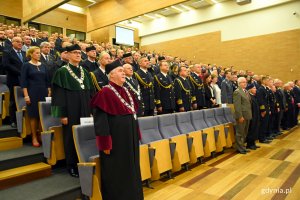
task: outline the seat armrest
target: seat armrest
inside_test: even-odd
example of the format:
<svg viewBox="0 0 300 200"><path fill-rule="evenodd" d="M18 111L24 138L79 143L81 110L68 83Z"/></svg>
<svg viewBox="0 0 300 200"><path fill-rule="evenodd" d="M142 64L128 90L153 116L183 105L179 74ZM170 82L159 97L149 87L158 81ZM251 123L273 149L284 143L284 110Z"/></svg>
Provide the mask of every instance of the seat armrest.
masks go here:
<svg viewBox="0 0 300 200"><path fill-rule="evenodd" d="M94 162L99 159L100 155L99 157L99 153L98 155L94 155L89 157L89 162Z"/></svg>
<svg viewBox="0 0 300 200"><path fill-rule="evenodd" d="M206 145L207 137L208 134L204 132L202 132L202 137L203 147Z"/></svg>
<svg viewBox="0 0 300 200"><path fill-rule="evenodd" d="M195 138L188 136L187 135L187 139L188 151L191 152L193 143L193 139Z"/></svg>
<svg viewBox="0 0 300 200"><path fill-rule="evenodd" d="M221 131L218 130L214 130L215 141L219 140L218 139L219 133Z"/></svg>
<svg viewBox="0 0 300 200"><path fill-rule="evenodd" d="M150 164L150 168L152 168L153 164L153 161L156 153L156 149L152 147L148 147L149 157Z"/></svg>
<svg viewBox="0 0 300 200"><path fill-rule="evenodd" d="M170 140L170 147L171 159L175 158L174 157L175 152L176 148L176 143L175 142L171 142Z"/></svg>
<svg viewBox="0 0 300 200"><path fill-rule="evenodd" d="M53 135L54 131L50 130L51 131L45 131L41 132L42 145L44 156L45 158L49 159L51 156L51 150L52 146L51 143L53 139Z"/></svg>
<svg viewBox="0 0 300 200"><path fill-rule="evenodd" d="M90 163L78 163L78 167L79 177L82 194L83 194L90 197L92 196L93 184L93 178L94 170L96 165L97 164L92 162Z"/></svg>

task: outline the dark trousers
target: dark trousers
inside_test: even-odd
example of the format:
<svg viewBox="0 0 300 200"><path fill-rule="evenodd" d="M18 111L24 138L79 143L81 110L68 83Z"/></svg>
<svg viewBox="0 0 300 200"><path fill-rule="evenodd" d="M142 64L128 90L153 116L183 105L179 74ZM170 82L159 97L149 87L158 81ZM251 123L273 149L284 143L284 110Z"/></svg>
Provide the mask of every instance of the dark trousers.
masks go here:
<svg viewBox="0 0 300 200"><path fill-rule="evenodd" d="M269 111L267 111L265 116L264 117L260 117L259 135L259 137L258 137L260 141L261 141L265 140L268 135L269 119Z"/></svg>
<svg viewBox="0 0 300 200"><path fill-rule="evenodd" d="M10 101L9 108L10 122L12 123L16 123L16 106L14 94L14 86L10 86L9 88L10 94Z"/></svg>
<svg viewBox="0 0 300 200"><path fill-rule="evenodd" d="M74 142L72 131L72 126L71 124L69 125L63 125L63 138L64 146L66 161L67 169L68 169L72 168L77 167L78 159L75 147Z"/></svg>
<svg viewBox="0 0 300 200"><path fill-rule="evenodd" d="M282 121L284 112L283 108L281 111L280 109L279 116L278 123L277 127L278 125L277 129L280 133L280 127L281 129Z"/></svg>
<svg viewBox="0 0 300 200"><path fill-rule="evenodd" d="M255 119L250 121L250 123L248 133L246 138L247 146L247 147L254 146L255 146L255 142L258 138L259 132L259 117L258 115Z"/></svg>
<svg viewBox="0 0 300 200"><path fill-rule="evenodd" d="M275 114L274 112L274 117L272 125L272 133L275 134L279 133L280 131L280 129L278 129L279 118L280 116L280 112L276 112Z"/></svg>
<svg viewBox="0 0 300 200"><path fill-rule="evenodd" d="M299 112L299 108L297 104L295 104L295 112L294 125L298 125L298 118Z"/></svg>
<svg viewBox="0 0 300 200"><path fill-rule="evenodd" d="M151 110L144 110L144 116L154 116L154 109L149 109Z"/></svg>

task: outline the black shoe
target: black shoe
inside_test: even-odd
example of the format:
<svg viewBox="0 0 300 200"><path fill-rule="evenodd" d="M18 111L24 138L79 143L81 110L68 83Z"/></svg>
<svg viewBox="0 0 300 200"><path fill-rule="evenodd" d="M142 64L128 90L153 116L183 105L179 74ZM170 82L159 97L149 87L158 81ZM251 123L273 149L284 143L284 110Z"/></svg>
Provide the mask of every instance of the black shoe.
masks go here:
<svg viewBox="0 0 300 200"><path fill-rule="evenodd" d="M250 152L250 150L246 149L245 150L246 153Z"/></svg>
<svg viewBox="0 0 300 200"><path fill-rule="evenodd" d="M271 142L268 140L261 140L258 142L268 144Z"/></svg>
<svg viewBox="0 0 300 200"><path fill-rule="evenodd" d="M259 148L261 147L257 145L256 146L255 144L256 149Z"/></svg>
<svg viewBox="0 0 300 200"><path fill-rule="evenodd" d="M77 168L70 168L69 170L68 168L69 174L73 177L74 177L78 178L79 177L78 170Z"/></svg>
<svg viewBox="0 0 300 200"><path fill-rule="evenodd" d="M12 128L17 128L17 126L15 122L12 122L11 125Z"/></svg>
<svg viewBox="0 0 300 200"><path fill-rule="evenodd" d="M248 146L246 147L247 149L256 150L256 146L252 145L253 146Z"/></svg>
<svg viewBox="0 0 300 200"><path fill-rule="evenodd" d="M237 153L242 154L246 154L246 151L238 151L237 149Z"/></svg>

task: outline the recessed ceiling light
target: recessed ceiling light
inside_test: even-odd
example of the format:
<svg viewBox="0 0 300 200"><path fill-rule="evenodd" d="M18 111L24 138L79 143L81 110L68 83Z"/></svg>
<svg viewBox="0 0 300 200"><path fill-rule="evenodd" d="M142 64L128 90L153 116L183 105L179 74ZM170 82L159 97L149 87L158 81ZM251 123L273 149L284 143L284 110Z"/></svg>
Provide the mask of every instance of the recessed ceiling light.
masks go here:
<svg viewBox="0 0 300 200"><path fill-rule="evenodd" d="M188 10L194 10L189 6L185 6L187 5L180 4L180 6Z"/></svg>
<svg viewBox="0 0 300 200"><path fill-rule="evenodd" d="M156 18L150 15L146 14L144 14L144 16L152 19L156 19Z"/></svg>
<svg viewBox="0 0 300 200"><path fill-rule="evenodd" d="M180 12L184 12L184 11L174 6L172 6L170 7Z"/></svg>

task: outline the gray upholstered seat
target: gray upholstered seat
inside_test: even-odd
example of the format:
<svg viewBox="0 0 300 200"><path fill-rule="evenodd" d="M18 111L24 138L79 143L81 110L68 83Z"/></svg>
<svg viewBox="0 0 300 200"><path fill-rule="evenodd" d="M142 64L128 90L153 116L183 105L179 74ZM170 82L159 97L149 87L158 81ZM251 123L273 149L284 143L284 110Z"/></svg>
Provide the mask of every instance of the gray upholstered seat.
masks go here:
<svg viewBox="0 0 300 200"><path fill-rule="evenodd" d="M203 110L196 110L198 111L191 112L191 122L195 129L196 130L201 130L205 129L209 127L206 123L204 119L204 117Z"/></svg>
<svg viewBox="0 0 300 200"><path fill-rule="evenodd" d="M195 131L195 129L192 124L191 122L191 118L190 113L192 112L183 112L181 113L177 113L175 114L176 124L178 129L181 134L184 134L189 133Z"/></svg>
<svg viewBox="0 0 300 200"><path fill-rule="evenodd" d="M79 125L73 126L73 133L75 145L77 149L77 152L79 159L80 162L89 162L91 157L99 154L96 144L96 138L93 124L89 125Z"/></svg>
<svg viewBox="0 0 300 200"><path fill-rule="evenodd" d="M180 135L180 133L176 125L176 121L175 116L174 114L165 114L167 115L162 115L158 116L158 124L160 132L163 138L170 138L175 136Z"/></svg>
<svg viewBox="0 0 300 200"><path fill-rule="evenodd" d="M151 117L144 117L138 118L139 128L142 136L141 140L142 144L146 144L149 143L163 139L159 132L158 123L157 117L149 116Z"/></svg>
<svg viewBox="0 0 300 200"><path fill-rule="evenodd" d="M51 103L49 102L39 102L39 112L42 126L43 130L44 131L48 131L50 127L57 126L61 126L61 123L59 118L52 117L51 114Z"/></svg>
<svg viewBox="0 0 300 200"><path fill-rule="evenodd" d="M216 121L220 124L224 124L228 123L225 117L224 112L224 108L220 107L221 108L217 108L213 109L214 111Z"/></svg>
<svg viewBox="0 0 300 200"><path fill-rule="evenodd" d="M220 124L216 121L214 113L214 109L207 109L205 110L204 111L204 119L206 123L209 127L213 127L218 125Z"/></svg>
<svg viewBox="0 0 300 200"><path fill-rule="evenodd" d="M235 123L236 122L233 116L233 114L230 107L224 107L224 111L225 119L226 119L228 123Z"/></svg>
<svg viewBox="0 0 300 200"><path fill-rule="evenodd" d="M24 96L22 88L19 86L15 86L14 89L14 94L17 111L16 111L17 129L20 134L22 138L24 138L28 135L31 134L30 126L28 116L27 118L27 114L25 114L26 110L26 103L24 99ZM22 119L25 118L24 120Z"/></svg>

